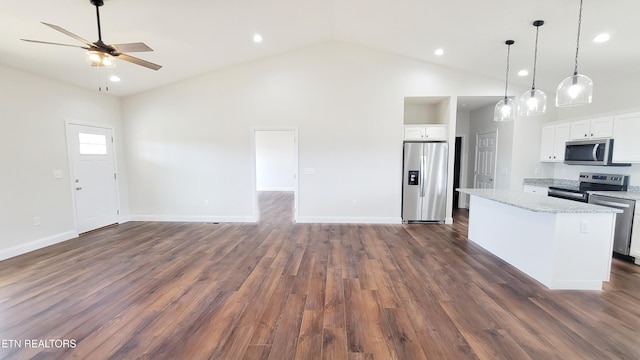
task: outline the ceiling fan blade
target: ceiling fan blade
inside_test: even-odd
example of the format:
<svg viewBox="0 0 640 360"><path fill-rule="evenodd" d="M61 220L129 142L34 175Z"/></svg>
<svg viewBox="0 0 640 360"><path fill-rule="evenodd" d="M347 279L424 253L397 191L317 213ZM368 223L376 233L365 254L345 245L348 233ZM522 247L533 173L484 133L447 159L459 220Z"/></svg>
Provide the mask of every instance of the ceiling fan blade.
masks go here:
<svg viewBox="0 0 640 360"><path fill-rule="evenodd" d="M120 59L139 65L146 67L153 70L159 70L162 66L135 57L125 54L119 54L116 58Z"/></svg>
<svg viewBox="0 0 640 360"><path fill-rule="evenodd" d="M20 39L23 41L37 43L53 45L65 46L72 47L80 48L89 50L91 48L84 47L77 45L66 44L50 42L34 40L26 39Z"/></svg>
<svg viewBox="0 0 640 360"><path fill-rule="evenodd" d="M58 31L79 41L91 47L95 46L94 44L87 40L64 29L63 28L56 25L46 23L42 22L42 24L43 24Z"/></svg>
<svg viewBox="0 0 640 360"><path fill-rule="evenodd" d="M114 44L109 45L117 50L119 53L138 52L146 52L153 51L152 49L145 44L141 42L136 43Z"/></svg>

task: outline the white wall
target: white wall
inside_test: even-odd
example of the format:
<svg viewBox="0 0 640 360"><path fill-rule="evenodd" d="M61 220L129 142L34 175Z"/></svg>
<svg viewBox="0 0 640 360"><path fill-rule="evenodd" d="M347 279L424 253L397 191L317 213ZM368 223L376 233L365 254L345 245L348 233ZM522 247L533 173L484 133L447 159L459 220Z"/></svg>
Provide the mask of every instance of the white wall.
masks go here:
<svg viewBox="0 0 640 360"><path fill-rule="evenodd" d="M255 132L256 166L256 191L294 191L294 175L296 171L295 154L295 144L294 131L281 130L283 131L261 130Z"/></svg>
<svg viewBox="0 0 640 360"><path fill-rule="evenodd" d="M326 42L278 56L229 68L124 99L125 129L128 139L127 154L130 177L130 210L135 219L218 219L230 221L254 220L251 177L238 176L249 172L251 167L250 128L267 126L297 127L299 131L299 221L352 222L400 222L402 149L404 96L494 95L502 93L502 81L488 79L392 54L338 42ZM304 173L315 168L315 175Z"/></svg>
<svg viewBox="0 0 640 360"><path fill-rule="evenodd" d="M0 65L0 108L2 128L0 132L0 163L2 167L0 175L0 259L16 255L33 249L77 236L74 217L65 130L65 119L103 124L114 127L117 148L121 211L124 216L128 210L126 178L121 119L121 99L96 92L81 89ZM53 170L62 170L63 179L54 179ZM39 217L42 225L34 226L33 217Z"/></svg>

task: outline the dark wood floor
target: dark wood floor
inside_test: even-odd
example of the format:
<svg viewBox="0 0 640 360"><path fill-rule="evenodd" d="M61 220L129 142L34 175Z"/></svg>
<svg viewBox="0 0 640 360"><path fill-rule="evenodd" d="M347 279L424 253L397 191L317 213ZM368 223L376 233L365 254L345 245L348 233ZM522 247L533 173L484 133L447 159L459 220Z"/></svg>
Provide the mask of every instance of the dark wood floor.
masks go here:
<svg viewBox="0 0 640 360"><path fill-rule="evenodd" d="M640 359L640 267L615 260L611 280L602 291L550 291L466 239L467 214L462 210L456 213L454 225L414 225L292 224L292 196L287 193L263 193L260 200L262 211L260 224L226 224L133 222L96 231L64 243L0 262L0 359L350 359ZM75 340L75 348L40 347L26 346L25 340Z"/></svg>

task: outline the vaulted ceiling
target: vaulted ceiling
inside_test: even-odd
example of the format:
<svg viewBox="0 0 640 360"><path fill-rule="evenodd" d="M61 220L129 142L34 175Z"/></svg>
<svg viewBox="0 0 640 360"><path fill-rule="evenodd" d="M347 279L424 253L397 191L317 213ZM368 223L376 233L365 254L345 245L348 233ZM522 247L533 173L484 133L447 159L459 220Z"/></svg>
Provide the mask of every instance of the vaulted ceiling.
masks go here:
<svg viewBox="0 0 640 360"><path fill-rule="evenodd" d="M513 38L511 81L530 86L531 76L517 77L517 70L532 68L535 35L534 20L546 20L540 31L537 77L537 87L553 93L558 82L573 72L579 0L395 0L233 0L191 0L187 1L151 0L105 0L100 10L103 40L107 43L145 42L155 52L131 54L164 66L158 72L121 61L108 73L118 75L123 81L110 85L110 95L125 96L233 65L274 55L328 40L344 41L498 79L504 80L506 51L505 40ZM49 77L90 89L97 89L100 77L88 64L83 49L21 42L21 38L80 45L73 39L42 24L46 22L57 25L90 41L97 40L95 8L88 0L2 0L0 4L0 64ZM638 45L640 0L584 0L579 71L593 78L594 82L624 77L627 73L637 73L640 66L640 49ZM593 38L601 32L608 32L612 38L606 43L594 43ZM251 40L257 32L265 39L259 44ZM445 51L440 57L433 53L438 47Z"/></svg>

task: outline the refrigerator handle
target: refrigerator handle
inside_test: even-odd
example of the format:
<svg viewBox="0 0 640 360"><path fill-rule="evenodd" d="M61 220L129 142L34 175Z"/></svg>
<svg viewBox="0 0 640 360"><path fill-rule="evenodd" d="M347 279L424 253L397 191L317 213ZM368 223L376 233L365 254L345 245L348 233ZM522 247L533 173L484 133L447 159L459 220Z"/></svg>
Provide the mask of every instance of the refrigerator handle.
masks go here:
<svg viewBox="0 0 640 360"><path fill-rule="evenodd" d="M422 154L420 164L420 197L424 197L425 195L425 186L424 181L425 177L426 161L426 156Z"/></svg>

